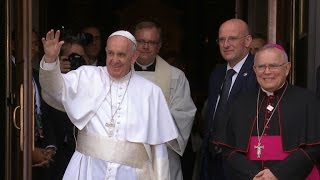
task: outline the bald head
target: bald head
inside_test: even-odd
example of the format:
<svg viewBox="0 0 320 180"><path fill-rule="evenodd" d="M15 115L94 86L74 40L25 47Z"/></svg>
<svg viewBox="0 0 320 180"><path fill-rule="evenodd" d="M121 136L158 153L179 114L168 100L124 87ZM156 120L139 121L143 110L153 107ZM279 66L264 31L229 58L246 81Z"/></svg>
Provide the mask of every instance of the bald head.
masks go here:
<svg viewBox="0 0 320 180"><path fill-rule="evenodd" d="M219 32L223 29L227 27L231 27L230 26L237 28L240 33L245 34L249 34L249 30L248 26L246 22L240 19L232 19L225 21L221 26L220 25Z"/></svg>
<svg viewBox="0 0 320 180"><path fill-rule="evenodd" d="M219 36L217 41L219 45L221 56L227 61L231 68L232 67L233 67L243 59L244 59L249 52L249 47L251 43L252 39L251 35L249 35L248 25L243 20L239 19L231 19L226 21L220 26L219 31Z"/></svg>

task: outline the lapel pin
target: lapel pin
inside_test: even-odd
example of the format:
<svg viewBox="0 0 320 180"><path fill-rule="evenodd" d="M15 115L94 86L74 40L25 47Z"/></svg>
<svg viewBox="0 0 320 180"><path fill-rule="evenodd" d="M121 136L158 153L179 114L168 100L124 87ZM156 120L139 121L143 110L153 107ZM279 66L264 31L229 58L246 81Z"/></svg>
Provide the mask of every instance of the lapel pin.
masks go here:
<svg viewBox="0 0 320 180"><path fill-rule="evenodd" d="M247 76L248 74L249 73L244 73L243 76Z"/></svg>

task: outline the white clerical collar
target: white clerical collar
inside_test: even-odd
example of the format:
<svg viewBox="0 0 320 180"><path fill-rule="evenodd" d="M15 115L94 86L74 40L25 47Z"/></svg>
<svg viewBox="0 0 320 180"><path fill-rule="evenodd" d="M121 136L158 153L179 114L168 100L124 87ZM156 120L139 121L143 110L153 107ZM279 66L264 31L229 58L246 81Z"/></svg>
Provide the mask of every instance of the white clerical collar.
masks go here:
<svg viewBox="0 0 320 180"><path fill-rule="evenodd" d="M274 92L270 92L266 90L261 87L261 90L267 94L267 96L273 96Z"/></svg>
<svg viewBox="0 0 320 180"><path fill-rule="evenodd" d="M236 71L236 73L239 73L243 65L249 54L247 54L244 58L235 65L232 69ZM229 64L228 62L227 66L227 70L231 69L230 65Z"/></svg>
<svg viewBox="0 0 320 180"><path fill-rule="evenodd" d="M267 96L273 96L274 94L274 92L270 92L266 90L261 87L261 90L267 94ZM285 84L285 81L282 86L281 84L281 87L276 90L276 91L282 88Z"/></svg>
<svg viewBox="0 0 320 180"><path fill-rule="evenodd" d="M136 61L137 65L139 65L142 69L143 70L147 70L148 67L154 64L155 60L153 60L150 64L147 65L143 65L139 63Z"/></svg>

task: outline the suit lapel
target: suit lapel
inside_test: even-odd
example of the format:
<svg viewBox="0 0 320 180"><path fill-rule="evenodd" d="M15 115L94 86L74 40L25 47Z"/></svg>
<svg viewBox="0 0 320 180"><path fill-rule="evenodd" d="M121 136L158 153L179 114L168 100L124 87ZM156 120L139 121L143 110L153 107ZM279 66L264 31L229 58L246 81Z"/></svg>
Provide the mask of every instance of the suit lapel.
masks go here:
<svg viewBox="0 0 320 180"><path fill-rule="evenodd" d="M244 88L248 88L247 86L251 85L246 83L250 83L251 82L246 79L251 78L255 78L255 75L252 69L253 69L253 56L250 54L249 54L238 75L236 79L236 80L233 85L229 96L230 100L232 100L238 95L240 91L243 92L242 89Z"/></svg>
<svg viewBox="0 0 320 180"><path fill-rule="evenodd" d="M214 113L218 97L219 96L226 72L227 64L219 64L221 65L217 65L212 74L211 77L209 87L210 85L209 92L210 90L209 94L208 109L208 119L211 120L207 122L211 123L212 122L212 118ZM208 127L211 127L210 123L209 125L208 123Z"/></svg>

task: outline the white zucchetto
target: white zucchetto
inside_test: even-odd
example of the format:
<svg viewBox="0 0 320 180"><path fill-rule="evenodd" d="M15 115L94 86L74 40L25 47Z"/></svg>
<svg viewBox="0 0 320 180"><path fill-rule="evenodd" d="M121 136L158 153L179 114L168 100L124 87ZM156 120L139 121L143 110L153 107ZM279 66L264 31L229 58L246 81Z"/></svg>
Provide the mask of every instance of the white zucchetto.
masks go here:
<svg viewBox="0 0 320 180"><path fill-rule="evenodd" d="M124 30L121 30L117 31L111 34L108 38L113 37L111 36L115 36L117 35L125 37L130 40L136 45L137 45L137 43L135 37L129 32Z"/></svg>

